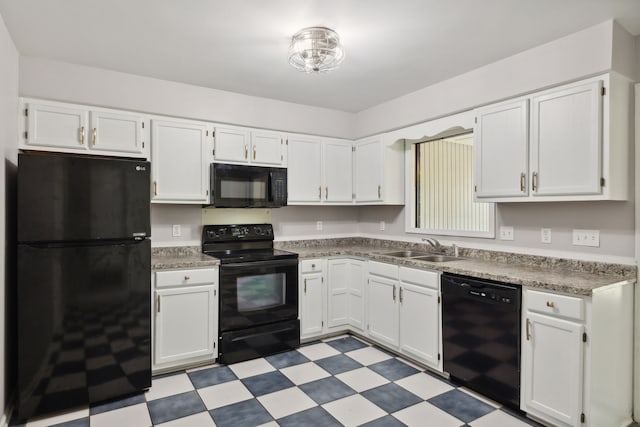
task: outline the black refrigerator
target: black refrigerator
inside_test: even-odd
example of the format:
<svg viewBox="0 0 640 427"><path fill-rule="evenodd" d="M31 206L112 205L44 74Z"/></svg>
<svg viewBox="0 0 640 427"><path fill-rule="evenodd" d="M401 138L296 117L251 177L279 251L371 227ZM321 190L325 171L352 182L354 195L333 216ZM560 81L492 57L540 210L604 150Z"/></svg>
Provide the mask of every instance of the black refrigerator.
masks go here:
<svg viewBox="0 0 640 427"><path fill-rule="evenodd" d="M150 187L150 163L141 160L30 152L18 154L17 238L17 418L25 419L33 415L107 400L135 393L151 386Z"/></svg>

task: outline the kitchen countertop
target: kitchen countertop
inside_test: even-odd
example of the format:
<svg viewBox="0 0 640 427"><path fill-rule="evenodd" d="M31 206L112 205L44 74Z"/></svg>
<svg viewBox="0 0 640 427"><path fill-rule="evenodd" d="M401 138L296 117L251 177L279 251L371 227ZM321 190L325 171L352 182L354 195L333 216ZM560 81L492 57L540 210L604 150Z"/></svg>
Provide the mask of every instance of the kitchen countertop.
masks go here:
<svg viewBox="0 0 640 427"><path fill-rule="evenodd" d="M445 262L431 262L383 255L386 252L409 249L430 252L423 244L420 248L414 244L404 245L400 242L378 242L371 238L373 244L340 245L342 244L314 245L308 241L306 245L299 242L280 242L278 248L298 253L301 259L337 256L361 257L370 260L394 264L402 266L452 273L499 281L552 291L583 296L591 296L594 289L616 283L636 280L636 267L631 265L611 264L570 260L459 248L462 259ZM451 253L451 247L445 247L446 252Z"/></svg>
<svg viewBox="0 0 640 427"><path fill-rule="evenodd" d="M433 262L388 256L383 253L398 250L416 250L430 253L430 248L423 244L362 238L345 238L339 239L305 240L281 242L275 242L276 248L298 253L300 259L331 257L355 257L409 267L464 275L515 284L551 291L590 297L595 289L612 284L636 279L636 267L632 265L612 264L536 256L463 248L459 248L461 259L447 262ZM152 270L188 268L217 267L220 260L202 254L199 246L182 247L152 248ZM452 254L452 247L444 247L445 252Z"/></svg>
<svg viewBox="0 0 640 427"><path fill-rule="evenodd" d="M178 247L152 248L151 266L152 270L178 269L183 268L192 268L215 267L219 266L219 260L215 258L202 254L200 246L191 246L187 247Z"/></svg>

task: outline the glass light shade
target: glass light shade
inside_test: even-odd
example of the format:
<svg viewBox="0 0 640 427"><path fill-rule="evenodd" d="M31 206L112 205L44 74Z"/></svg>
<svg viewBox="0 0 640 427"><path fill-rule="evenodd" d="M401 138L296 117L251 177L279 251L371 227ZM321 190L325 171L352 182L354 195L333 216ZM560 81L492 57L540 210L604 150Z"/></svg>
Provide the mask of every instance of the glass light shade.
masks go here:
<svg viewBox="0 0 640 427"><path fill-rule="evenodd" d="M344 59L345 54L338 35L335 31L325 27L308 27L297 32L292 38L291 44L289 48L289 62L294 68L307 73L330 71L338 67Z"/></svg>

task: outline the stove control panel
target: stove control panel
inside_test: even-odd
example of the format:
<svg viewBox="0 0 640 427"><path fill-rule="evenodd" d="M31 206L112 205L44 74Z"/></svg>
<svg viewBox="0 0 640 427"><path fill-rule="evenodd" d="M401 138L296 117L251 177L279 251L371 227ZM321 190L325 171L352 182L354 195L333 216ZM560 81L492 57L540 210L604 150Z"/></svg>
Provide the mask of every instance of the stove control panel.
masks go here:
<svg viewBox="0 0 640 427"><path fill-rule="evenodd" d="M203 228L203 242L237 241L246 240L273 240L273 228L271 224L248 224L246 225L205 225Z"/></svg>

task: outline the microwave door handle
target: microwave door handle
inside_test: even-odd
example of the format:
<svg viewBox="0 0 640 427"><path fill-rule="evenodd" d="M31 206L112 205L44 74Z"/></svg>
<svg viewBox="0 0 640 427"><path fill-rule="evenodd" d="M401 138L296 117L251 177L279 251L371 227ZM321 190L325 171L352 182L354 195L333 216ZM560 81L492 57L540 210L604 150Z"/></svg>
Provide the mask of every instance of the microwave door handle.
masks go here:
<svg viewBox="0 0 640 427"><path fill-rule="evenodd" d="M268 190L268 202L272 202L274 201L273 176L273 171L269 171L268 176L268 186L267 184Z"/></svg>

